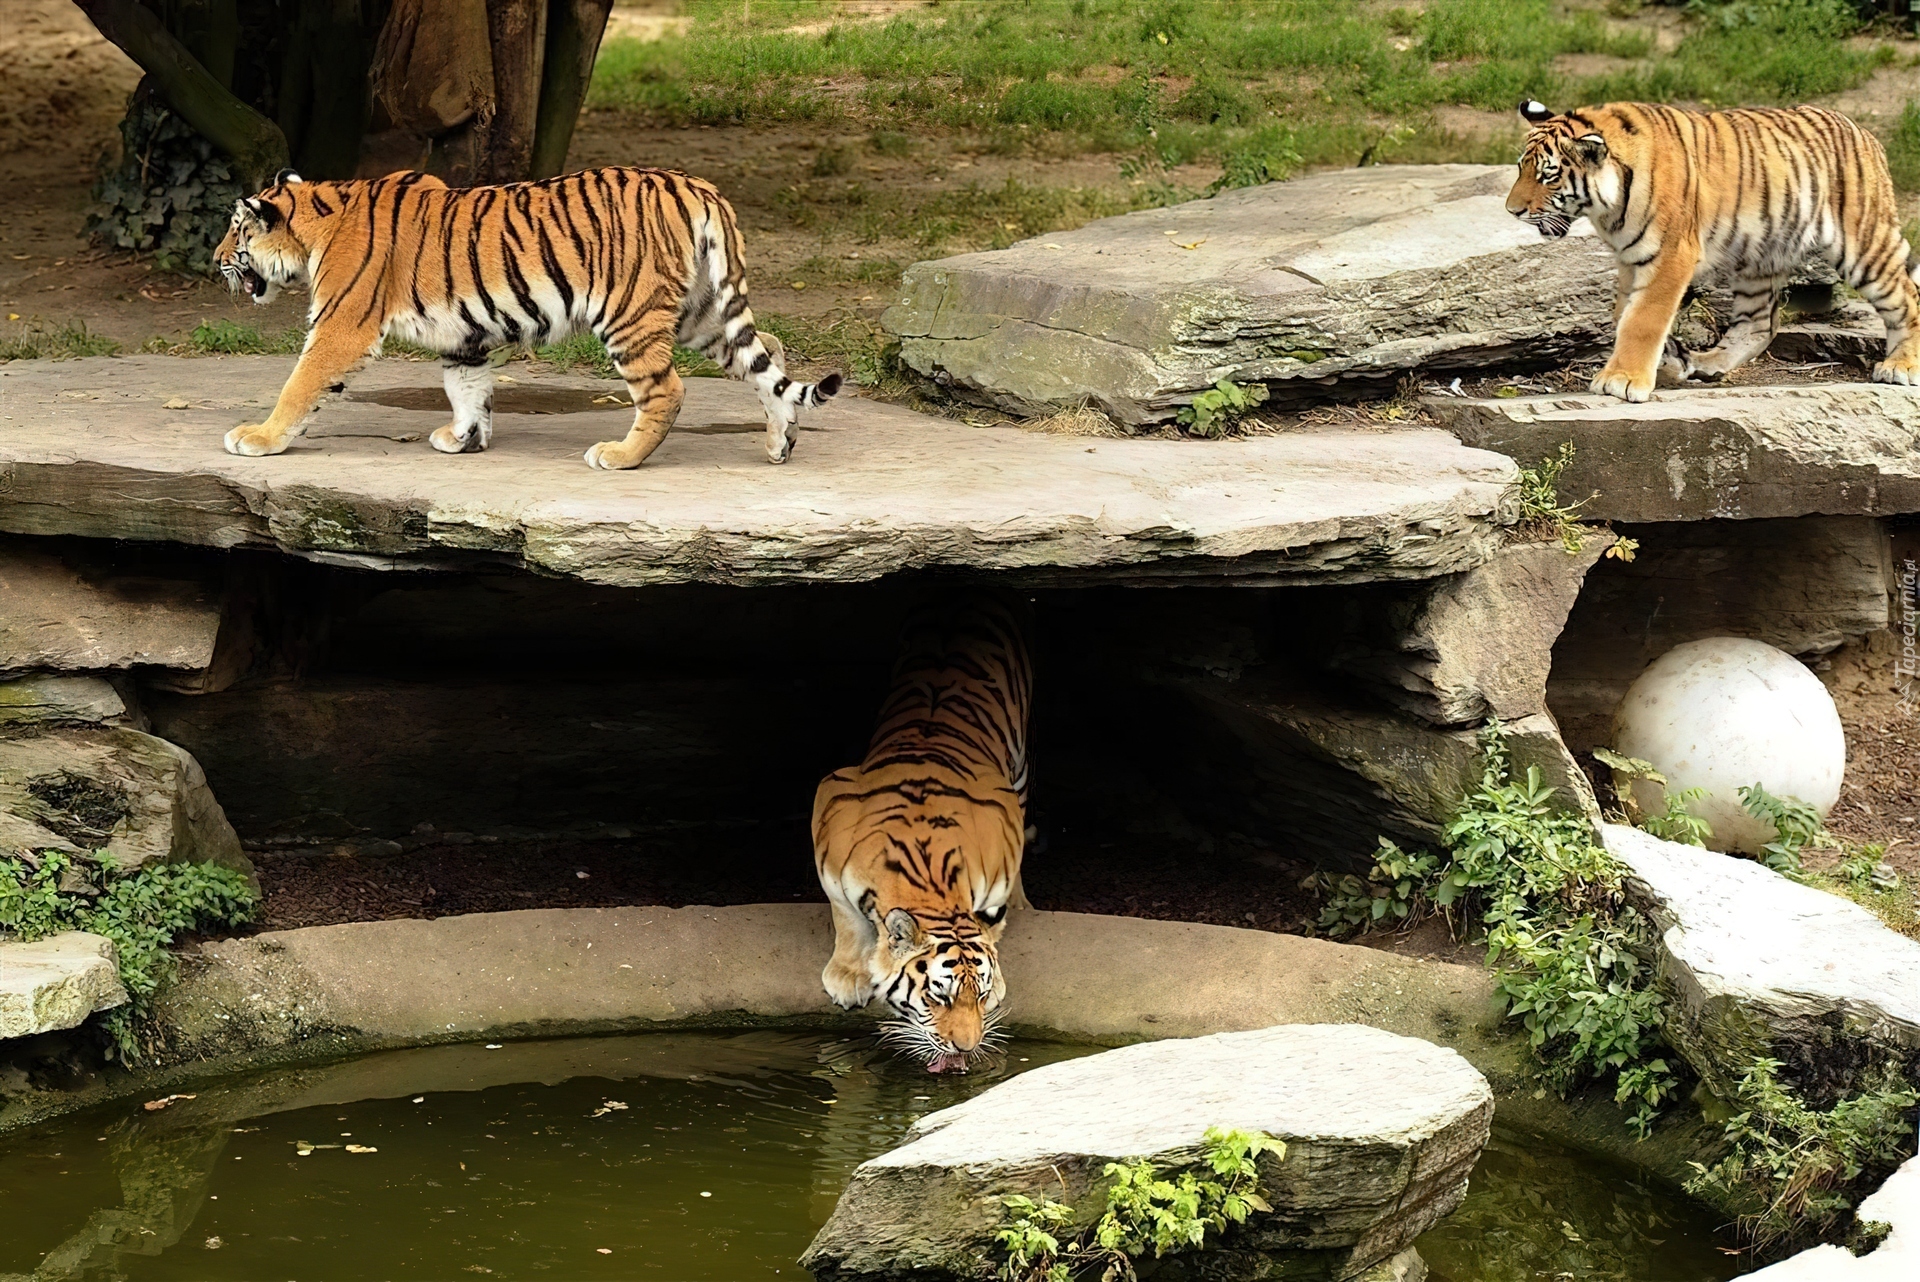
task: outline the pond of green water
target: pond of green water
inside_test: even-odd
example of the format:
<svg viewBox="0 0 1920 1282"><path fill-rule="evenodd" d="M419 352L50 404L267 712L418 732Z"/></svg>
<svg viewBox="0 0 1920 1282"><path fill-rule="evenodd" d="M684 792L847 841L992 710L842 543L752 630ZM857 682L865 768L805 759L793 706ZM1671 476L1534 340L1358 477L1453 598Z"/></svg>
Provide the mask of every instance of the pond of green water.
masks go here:
<svg viewBox="0 0 1920 1282"><path fill-rule="evenodd" d="M963 1077L931 1075L875 1051L869 1042L812 1033L675 1034L430 1048L208 1083L157 1112L130 1101L0 1138L0 1281L112 1278L140 1282L372 1282L377 1279L661 1279L720 1282L805 1276L795 1264L858 1162L896 1144L912 1121L1028 1068L1088 1053L1088 1048L1016 1041L1000 1066ZM1445 1282L1615 1278L1646 1282L1710 1282L1735 1274L1706 1213L1673 1193L1637 1182L1630 1172L1499 1131L1462 1209L1418 1245Z"/></svg>

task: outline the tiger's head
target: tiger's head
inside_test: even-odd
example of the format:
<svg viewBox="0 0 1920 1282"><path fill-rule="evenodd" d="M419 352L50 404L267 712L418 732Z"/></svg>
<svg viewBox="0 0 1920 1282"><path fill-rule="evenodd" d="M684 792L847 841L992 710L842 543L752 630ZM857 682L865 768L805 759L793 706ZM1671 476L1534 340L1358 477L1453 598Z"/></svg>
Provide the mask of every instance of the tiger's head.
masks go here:
<svg viewBox="0 0 1920 1282"><path fill-rule="evenodd" d="M881 1041L902 1053L925 1063L930 1072L964 1070L980 1053L993 1050L1006 985L998 963L997 942L1005 923L1005 901L979 912L914 912L896 906L881 921L881 937L872 959L875 989L897 1018L883 1023Z"/></svg>
<svg viewBox="0 0 1920 1282"><path fill-rule="evenodd" d="M1564 238L1576 218L1592 213L1610 185L1606 180L1609 150L1605 138L1578 114L1558 115L1537 101L1527 100L1518 105L1520 114L1530 127L1520 152L1518 176L1506 199L1507 212L1535 226L1543 237Z"/></svg>
<svg viewBox="0 0 1920 1282"><path fill-rule="evenodd" d="M215 251L214 262L232 292L245 291L256 305L272 302L283 286L303 283L308 279L310 250L297 230L309 221L313 199L303 188L308 187L293 170L283 170L275 183L255 196L236 201L229 229Z"/></svg>

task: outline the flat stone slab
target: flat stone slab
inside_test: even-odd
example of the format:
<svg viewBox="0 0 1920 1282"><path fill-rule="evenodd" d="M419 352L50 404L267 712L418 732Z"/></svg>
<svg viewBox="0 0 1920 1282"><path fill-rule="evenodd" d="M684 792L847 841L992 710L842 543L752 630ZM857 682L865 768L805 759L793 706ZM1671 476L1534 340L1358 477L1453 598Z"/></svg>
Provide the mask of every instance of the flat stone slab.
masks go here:
<svg viewBox="0 0 1920 1282"><path fill-rule="evenodd" d="M820 1278L977 1277L993 1259L994 1232L1004 1224L1004 1196L1018 1194L1066 1202L1085 1223L1102 1210L1105 1163L1146 1158L1167 1171L1197 1164L1209 1126L1264 1132L1286 1141L1285 1158L1261 1155L1261 1191L1274 1208L1227 1237L1222 1257L1254 1251L1285 1251L1284 1277L1343 1279L1393 1257L1458 1204L1491 1127L1493 1096L1484 1078L1456 1052L1361 1025L1288 1025L1261 1030L1147 1043L1036 1069L914 1123L904 1145L862 1164L800 1264ZM1207 1269L1209 1277L1276 1276L1229 1267Z"/></svg>
<svg viewBox="0 0 1920 1282"><path fill-rule="evenodd" d="M126 715L126 705L113 685L99 677L41 673L32 673L10 680L0 680L0 726L29 724L92 723L108 722Z"/></svg>
<svg viewBox="0 0 1920 1282"><path fill-rule="evenodd" d="M1615 267L1584 218L1564 240L1548 241L1503 209L1514 172L1510 166L1376 166L1314 175L1108 219L991 251L914 264L903 276L900 301L880 321L901 340L903 361L922 376L962 394L1023 414L1043 414L1090 401L1125 424L1164 420L1219 378L1316 386L1358 381L1385 385L1407 372L1475 369L1516 360L1547 364L1601 351L1610 338Z"/></svg>
<svg viewBox="0 0 1920 1282"><path fill-rule="evenodd" d="M622 383L553 375L500 388L493 447L480 456L440 456L419 438L448 418L437 364L379 360L360 372L287 454L258 460L224 454L221 434L270 405L292 365L290 359L137 357L0 364L0 531L159 540L224 547L265 547L374 567L512 565L605 584L856 581L929 565L1133 581L1212 579L1335 581L1427 577L1477 566L1497 547L1512 463L1429 429L1382 432L1311 430L1227 442L1091 440L1000 428L978 428L848 396L810 414L794 462L769 466L756 438L765 424L751 390L732 380L690 379L681 423L647 465L631 472L597 473L580 460L586 446L624 433L632 410L599 401L624 392Z"/></svg>
<svg viewBox="0 0 1920 1282"><path fill-rule="evenodd" d="M103 936L72 930L30 943L0 941L0 1039L23 1037L77 1026L93 1013L123 1005L129 998L119 979L115 946Z"/></svg>
<svg viewBox="0 0 1920 1282"><path fill-rule="evenodd" d="M1673 1001L1664 1032L1686 1059L1723 1098L1734 1099L1740 1074L1756 1055L1785 1060L1794 1079L1817 1087L1816 1095L1851 1089L1864 1058L1857 1043L1867 1043L1899 1063L1920 1060L1920 943L1895 933L1864 909L1835 895L1794 882L1755 862L1665 840L1624 825L1603 825L1605 848L1629 870L1628 892L1661 930L1661 983Z"/></svg>
<svg viewBox="0 0 1920 1282"><path fill-rule="evenodd" d="M1588 518L1633 522L1800 516L1814 514L1880 516L1920 512L1920 389L1865 383L1790 386L1702 387L1656 391L1650 401L1638 404L1587 394L1488 399L1430 398L1426 404L1439 421L1467 444L1500 452L1529 467L1571 441L1576 455L1558 482L1561 498L1572 501L1599 492L1581 511Z"/></svg>
<svg viewBox="0 0 1920 1282"><path fill-rule="evenodd" d="M206 668L212 658L223 612L219 593L197 583L76 568L55 556L13 540L0 540L0 597L7 605L0 613L0 672L34 669L93 671L149 666L191 670ZM26 435L17 422L0 419L0 458ZM5 464L0 462L0 509L10 502L5 483ZM10 412L11 399L0 393L0 416ZM0 381L5 379L15 366L0 366ZM145 523L129 511L130 525ZM67 436L78 436L80 430L69 426Z"/></svg>

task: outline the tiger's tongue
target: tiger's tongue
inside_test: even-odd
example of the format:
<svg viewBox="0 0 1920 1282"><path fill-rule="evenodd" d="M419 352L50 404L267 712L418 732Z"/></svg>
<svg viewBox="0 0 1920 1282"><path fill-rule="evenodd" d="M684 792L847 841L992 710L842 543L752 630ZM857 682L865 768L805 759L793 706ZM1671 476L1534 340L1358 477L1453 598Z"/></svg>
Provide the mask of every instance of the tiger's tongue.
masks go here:
<svg viewBox="0 0 1920 1282"><path fill-rule="evenodd" d="M956 1054L938 1054L927 1064L928 1071L935 1074L951 1071L966 1072L966 1055Z"/></svg>

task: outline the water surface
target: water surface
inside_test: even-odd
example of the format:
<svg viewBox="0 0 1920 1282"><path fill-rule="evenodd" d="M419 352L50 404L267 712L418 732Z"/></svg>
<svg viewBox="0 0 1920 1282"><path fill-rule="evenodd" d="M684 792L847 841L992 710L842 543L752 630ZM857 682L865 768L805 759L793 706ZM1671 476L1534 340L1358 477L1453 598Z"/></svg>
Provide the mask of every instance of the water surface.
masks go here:
<svg viewBox="0 0 1920 1282"><path fill-rule="evenodd" d="M671 1034L428 1048L211 1083L156 1113L125 1102L0 1139L0 1281L122 1277L132 1282L352 1282L460 1277L713 1280L806 1278L795 1264L857 1163L896 1144L912 1121L1028 1068L1089 1053L1089 1048L1016 1041L1001 1064L965 1077L933 1076L875 1051L868 1040L761 1031ZM1715 1282L1735 1272L1698 1207L1634 1181L1631 1173L1499 1131L1458 1214L1419 1243L1439 1278L1454 1282L1629 1278L1637 1282Z"/></svg>

